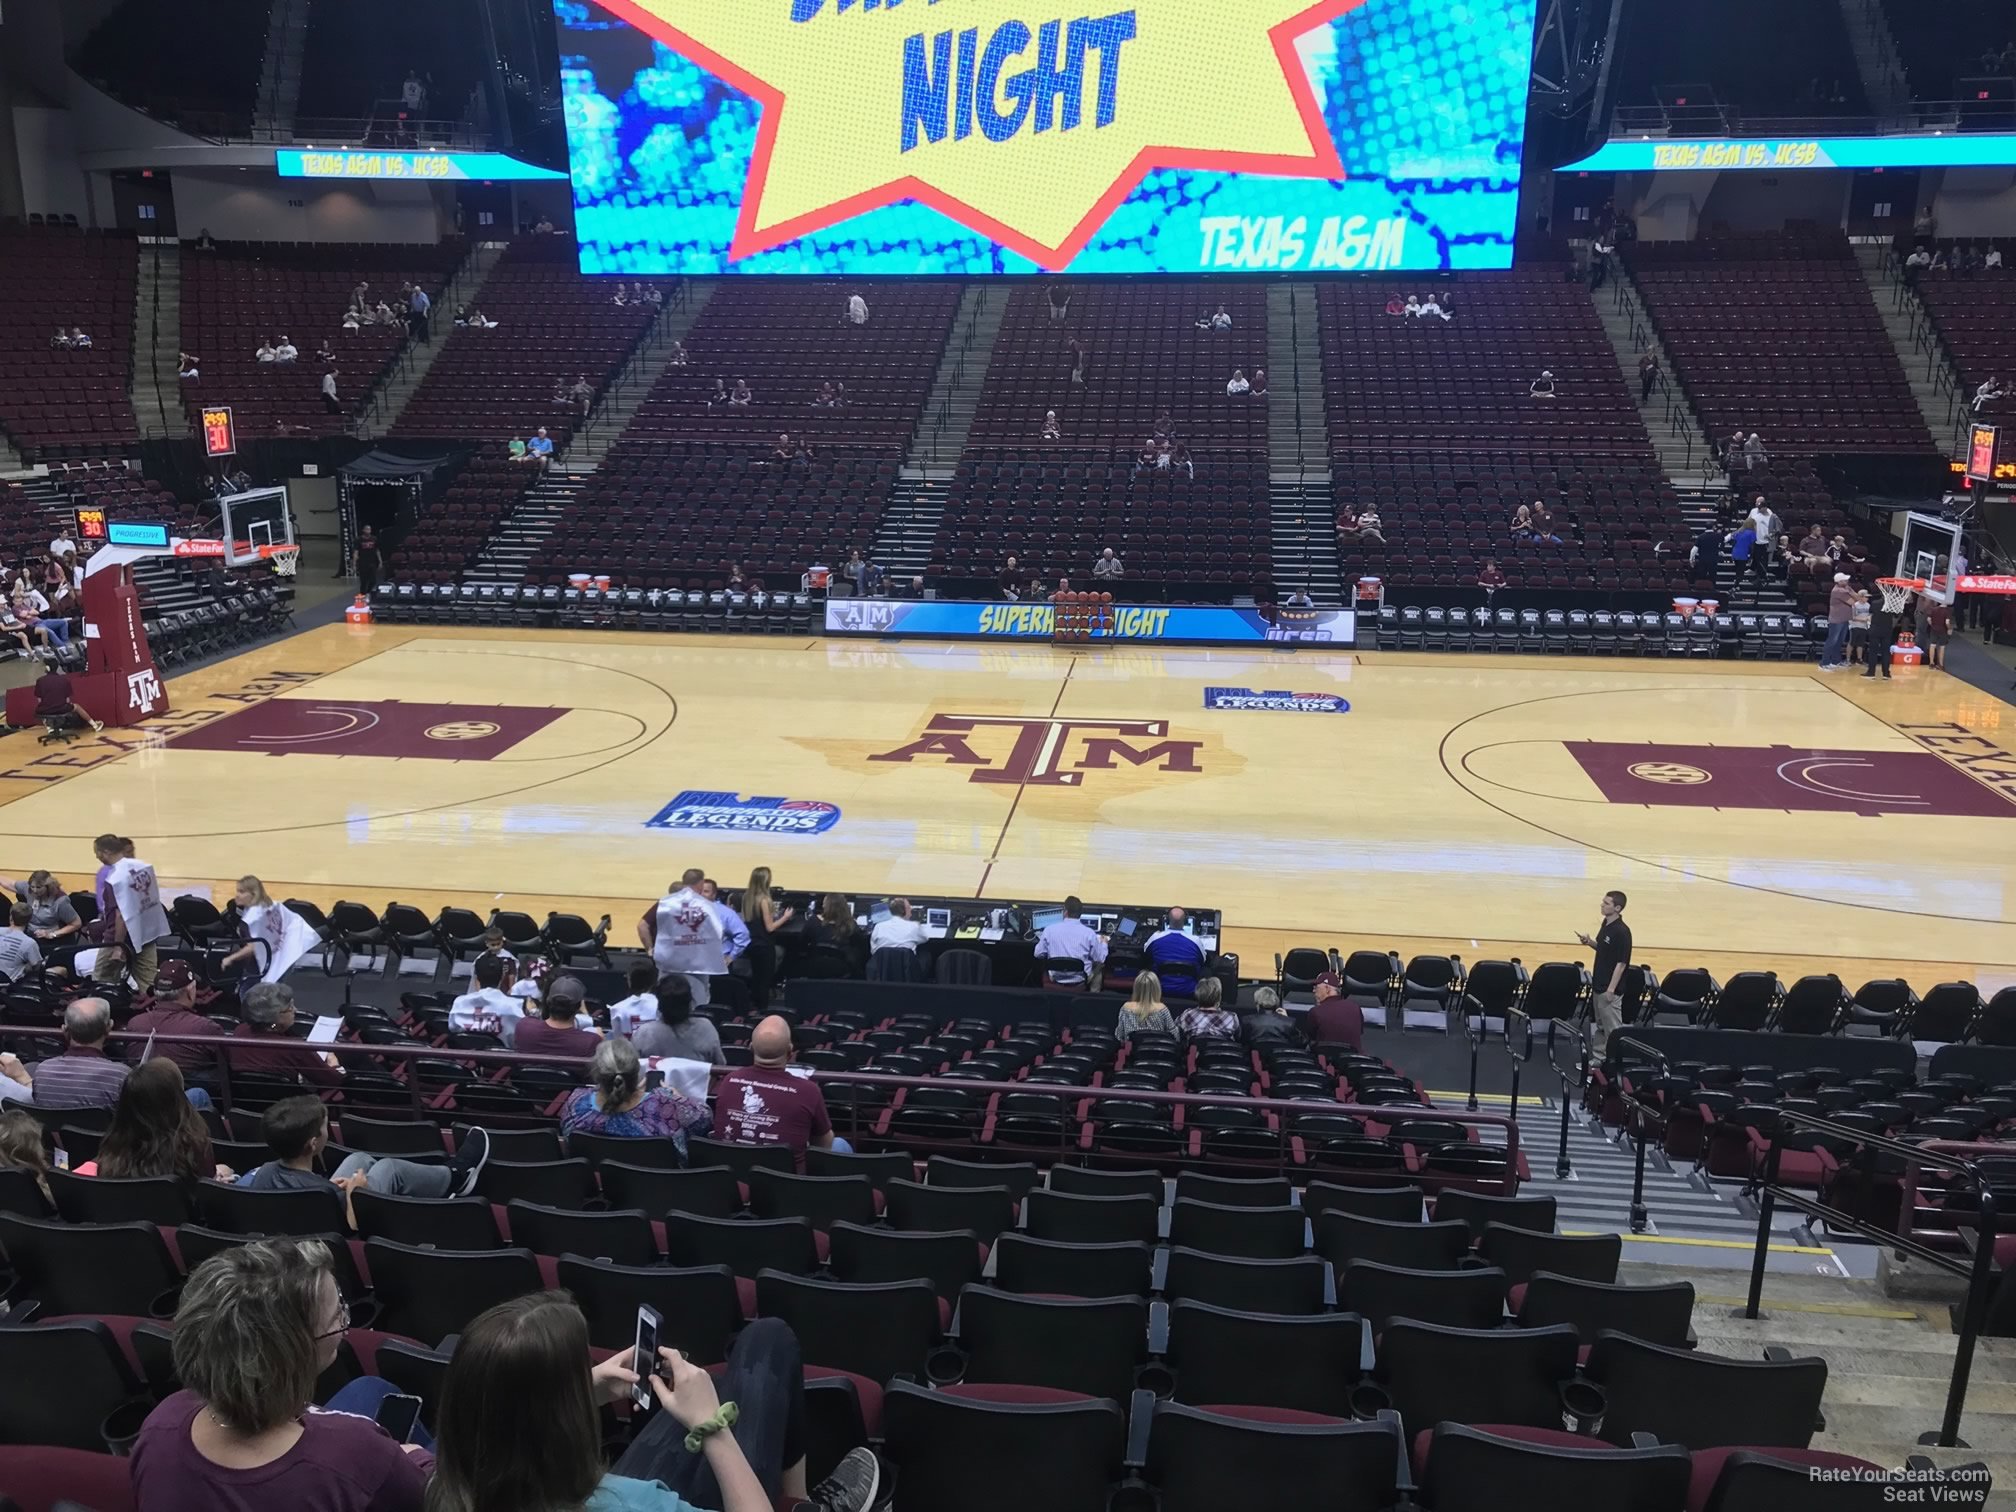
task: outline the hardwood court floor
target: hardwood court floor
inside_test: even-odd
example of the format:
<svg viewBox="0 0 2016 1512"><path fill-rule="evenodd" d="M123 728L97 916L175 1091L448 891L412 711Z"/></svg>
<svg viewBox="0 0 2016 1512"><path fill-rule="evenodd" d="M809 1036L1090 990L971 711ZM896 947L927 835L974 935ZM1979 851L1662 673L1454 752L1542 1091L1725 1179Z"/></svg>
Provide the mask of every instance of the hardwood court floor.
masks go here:
<svg viewBox="0 0 2016 1512"><path fill-rule="evenodd" d="M93 871L88 838L106 829L133 836L167 881L220 884L253 870L279 895L414 904L614 912L621 941L644 903L689 864L734 885L767 863L783 887L1220 906L1248 976L1271 973L1273 952L1296 943L1376 944L1537 961L1586 957L1573 932L1594 927L1600 893L1625 888L1640 956L1655 966L1772 967L1788 976L1837 963L1849 981L1899 972L1922 987L1963 973L1990 984L2016 976L2016 710L1939 673L1908 668L1889 686L1797 665L1136 647L1107 649L331 625L171 682L172 714L146 728L44 749L31 731L0 740L0 875L46 866L75 886ZM801 836L666 828L669 805L687 792L772 796L810 806L781 812L830 829ZM1207 687L1341 695L1348 713L1207 709Z"/></svg>

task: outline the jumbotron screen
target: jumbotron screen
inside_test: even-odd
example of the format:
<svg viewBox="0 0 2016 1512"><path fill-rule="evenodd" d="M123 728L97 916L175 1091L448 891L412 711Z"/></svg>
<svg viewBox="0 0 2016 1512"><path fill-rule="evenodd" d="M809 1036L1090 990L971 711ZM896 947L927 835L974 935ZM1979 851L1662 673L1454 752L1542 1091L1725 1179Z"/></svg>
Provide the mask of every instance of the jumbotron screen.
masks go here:
<svg viewBox="0 0 2016 1512"><path fill-rule="evenodd" d="M1512 259L1536 0L1131 0L1051 10L1040 0L555 0L581 264L586 273L875 275L1314 273L1387 269L1504 268Z"/></svg>

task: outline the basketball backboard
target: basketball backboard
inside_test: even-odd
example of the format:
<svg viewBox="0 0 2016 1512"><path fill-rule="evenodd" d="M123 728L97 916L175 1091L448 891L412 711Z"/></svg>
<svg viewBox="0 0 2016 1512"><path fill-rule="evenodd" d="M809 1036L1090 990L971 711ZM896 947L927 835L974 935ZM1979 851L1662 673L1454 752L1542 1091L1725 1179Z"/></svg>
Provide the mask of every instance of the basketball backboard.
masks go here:
<svg viewBox="0 0 2016 1512"><path fill-rule="evenodd" d="M271 559L276 549L294 545L294 527L287 493L284 487L267 487L224 496L217 500L221 513L221 533L225 549L224 560L229 566L241 566Z"/></svg>
<svg viewBox="0 0 2016 1512"><path fill-rule="evenodd" d="M1960 548L1961 528L1956 523L1937 516L1911 511L1904 516L1903 529L1894 577L1921 580L1926 585L1918 591L1926 599L1950 605L1955 597L1952 582L1953 558Z"/></svg>

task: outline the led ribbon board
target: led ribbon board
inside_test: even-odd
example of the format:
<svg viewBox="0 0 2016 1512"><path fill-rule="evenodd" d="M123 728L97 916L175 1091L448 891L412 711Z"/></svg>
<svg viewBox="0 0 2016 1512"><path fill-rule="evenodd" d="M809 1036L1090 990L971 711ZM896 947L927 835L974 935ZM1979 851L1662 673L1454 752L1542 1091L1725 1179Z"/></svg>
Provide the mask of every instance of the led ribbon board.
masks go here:
<svg viewBox="0 0 2016 1512"><path fill-rule="evenodd" d="M577 226L584 271L631 274L884 274L1301 272L1511 265L1535 0L1097 0L556 0Z"/></svg>
<svg viewBox="0 0 2016 1512"><path fill-rule="evenodd" d="M404 180L420 182L527 180L560 180L567 174L524 162L505 154L482 152L383 151L376 149L332 148L276 151L276 172L282 178L373 180Z"/></svg>
<svg viewBox="0 0 2016 1512"><path fill-rule="evenodd" d="M1608 141L1585 159L1564 166L1559 172L1690 171L1901 168L1947 166L2010 166L2016 163L2016 133L1969 133L1943 136L1925 135L1783 139L1623 139Z"/></svg>

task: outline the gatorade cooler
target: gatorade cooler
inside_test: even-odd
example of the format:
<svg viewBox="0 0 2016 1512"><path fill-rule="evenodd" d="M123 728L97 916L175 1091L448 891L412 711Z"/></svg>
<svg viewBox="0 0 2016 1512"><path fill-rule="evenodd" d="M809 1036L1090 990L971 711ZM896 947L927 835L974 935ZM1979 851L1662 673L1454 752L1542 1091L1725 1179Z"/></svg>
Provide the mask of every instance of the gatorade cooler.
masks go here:
<svg viewBox="0 0 2016 1512"><path fill-rule="evenodd" d="M368 597L363 594L357 594L345 611L345 621L351 625L368 625L372 623L372 613Z"/></svg>

